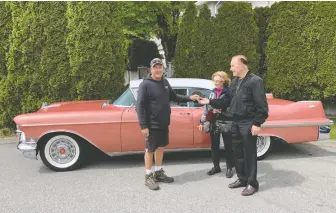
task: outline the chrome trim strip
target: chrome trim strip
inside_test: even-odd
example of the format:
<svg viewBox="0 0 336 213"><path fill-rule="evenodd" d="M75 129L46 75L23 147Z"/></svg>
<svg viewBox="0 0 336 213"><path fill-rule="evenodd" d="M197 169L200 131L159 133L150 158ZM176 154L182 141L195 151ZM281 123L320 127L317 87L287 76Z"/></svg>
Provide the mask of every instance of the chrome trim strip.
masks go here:
<svg viewBox="0 0 336 213"><path fill-rule="evenodd" d="M297 123L281 124L268 124L266 123L261 125L262 128L276 128L293 127L301 127L318 126L323 126L330 125L330 123L328 122L306 122L308 123L303 122L301 123Z"/></svg>
<svg viewBox="0 0 336 213"><path fill-rule="evenodd" d="M71 125L79 125L96 124L111 124L120 123L120 121L115 121L117 122L89 122L73 123L59 123L43 124L22 124L21 126L25 127L36 126L54 126Z"/></svg>
<svg viewBox="0 0 336 213"><path fill-rule="evenodd" d="M119 152L111 152L105 153L111 157L119 156L123 156L137 154L144 154L145 152L145 150L141 151L135 151ZM210 150L210 145L209 143L209 148L191 148L175 149L165 149L165 152L170 152L191 151L203 151ZM222 148L223 148L223 146L219 146Z"/></svg>

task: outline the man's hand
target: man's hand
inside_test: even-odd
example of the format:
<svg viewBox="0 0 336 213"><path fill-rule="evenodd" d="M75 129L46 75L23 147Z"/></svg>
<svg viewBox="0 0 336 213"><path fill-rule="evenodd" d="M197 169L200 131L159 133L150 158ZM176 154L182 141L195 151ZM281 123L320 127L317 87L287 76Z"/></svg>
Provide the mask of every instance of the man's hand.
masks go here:
<svg viewBox="0 0 336 213"><path fill-rule="evenodd" d="M192 101L194 101L201 99L200 98L200 96L196 94L193 95L189 97Z"/></svg>
<svg viewBox="0 0 336 213"><path fill-rule="evenodd" d="M199 104L206 105L210 103L209 99L205 98L200 98L198 101Z"/></svg>
<svg viewBox="0 0 336 213"><path fill-rule="evenodd" d="M252 136L253 135L258 135L261 130L261 128L257 126L253 125L251 129Z"/></svg>
<svg viewBox="0 0 336 213"><path fill-rule="evenodd" d="M203 125L202 124L198 126L197 126L200 131L204 130L203 129Z"/></svg>
<svg viewBox="0 0 336 213"><path fill-rule="evenodd" d="M141 132L143 135L143 136L148 137L149 135L149 131L147 127L146 129L142 129Z"/></svg>

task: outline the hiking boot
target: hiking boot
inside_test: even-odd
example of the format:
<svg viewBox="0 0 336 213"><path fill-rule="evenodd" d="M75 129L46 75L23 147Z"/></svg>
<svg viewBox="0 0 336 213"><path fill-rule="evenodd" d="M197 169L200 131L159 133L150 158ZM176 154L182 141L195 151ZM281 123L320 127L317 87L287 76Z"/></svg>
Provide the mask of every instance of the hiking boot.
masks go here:
<svg viewBox="0 0 336 213"><path fill-rule="evenodd" d="M214 166L211 170L206 173L209 175L215 175L213 174L220 173L221 172L221 168L218 166Z"/></svg>
<svg viewBox="0 0 336 213"><path fill-rule="evenodd" d="M159 185L154 181L153 173L149 173L151 174L146 174L145 177L145 184L149 189L153 190L157 190L159 189Z"/></svg>
<svg viewBox="0 0 336 213"><path fill-rule="evenodd" d="M171 183L174 181L174 178L170 177L168 177L165 173L163 169L158 170L160 171L155 171L154 174L154 179L156 182Z"/></svg>

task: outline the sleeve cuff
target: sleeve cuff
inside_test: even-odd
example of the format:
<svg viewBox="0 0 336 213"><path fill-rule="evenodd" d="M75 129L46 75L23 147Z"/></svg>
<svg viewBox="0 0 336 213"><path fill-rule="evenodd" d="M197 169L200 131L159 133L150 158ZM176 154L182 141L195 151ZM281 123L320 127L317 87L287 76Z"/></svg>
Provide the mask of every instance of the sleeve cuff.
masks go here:
<svg viewBox="0 0 336 213"><path fill-rule="evenodd" d="M141 130L149 128L146 126L148 125L140 125L141 129Z"/></svg>
<svg viewBox="0 0 336 213"><path fill-rule="evenodd" d="M260 122L256 122L256 120L253 124L254 126L261 127L261 123Z"/></svg>

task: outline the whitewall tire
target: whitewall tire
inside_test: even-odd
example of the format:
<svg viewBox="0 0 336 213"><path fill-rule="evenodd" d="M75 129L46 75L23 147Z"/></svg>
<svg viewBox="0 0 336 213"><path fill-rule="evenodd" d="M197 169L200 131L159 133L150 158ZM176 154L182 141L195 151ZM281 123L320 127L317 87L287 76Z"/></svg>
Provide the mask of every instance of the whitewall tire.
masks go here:
<svg viewBox="0 0 336 213"><path fill-rule="evenodd" d="M258 136L257 139L257 154L258 160L264 159L270 151L272 146L271 136Z"/></svg>
<svg viewBox="0 0 336 213"><path fill-rule="evenodd" d="M82 144L77 140L73 137L66 135L57 135L52 137L43 144L40 151L41 153L41 158L44 164L49 168L55 171L67 171L77 169L81 165L83 158L84 152L84 148Z"/></svg>

